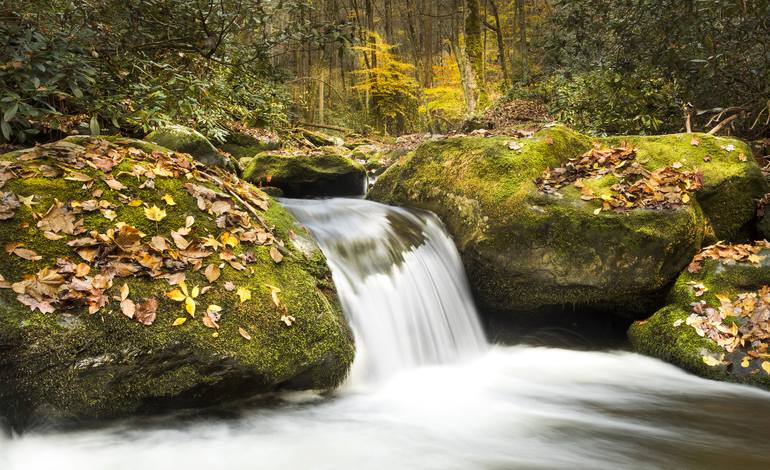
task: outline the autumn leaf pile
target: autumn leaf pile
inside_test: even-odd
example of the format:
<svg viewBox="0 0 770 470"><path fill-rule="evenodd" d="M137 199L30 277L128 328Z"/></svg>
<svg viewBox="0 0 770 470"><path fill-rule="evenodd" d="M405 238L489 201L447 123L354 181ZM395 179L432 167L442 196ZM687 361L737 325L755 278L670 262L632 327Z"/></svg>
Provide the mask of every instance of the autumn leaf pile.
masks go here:
<svg viewBox="0 0 770 470"><path fill-rule="evenodd" d="M770 242L765 240L761 240L750 244L727 244L723 242L719 242L703 249L697 254L693 258L687 269L692 274L700 272L703 262L708 259L715 260L728 264L734 264L737 262L749 262L758 266L767 256L758 254L763 250L770 249Z"/></svg>
<svg viewBox="0 0 770 470"><path fill-rule="evenodd" d="M702 359L708 365L713 366L732 363L733 368L745 369L747 373L758 373L761 368L765 373L770 374L770 355L767 350L770 342L770 286L764 286L755 292L746 292L738 294L734 300L724 295L716 295L720 303L719 308L710 306L703 300L692 303L692 312L686 320L678 320L673 323L676 328L685 324L693 328L699 336L709 338L721 347L728 354L703 354Z"/></svg>
<svg viewBox="0 0 770 470"><path fill-rule="evenodd" d="M691 193L701 188L703 184L703 173L697 172L681 171L681 162L652 171L644 168L636 159L636 149L628 145L606 148L595 144L591 149L579 157L571 158L561 167L547 169L535 181L539 191L548 194L554 194L567 185L574 184L581 192L581 199L587 201L597 199L601 200L602 206L595 211L596 215L602 211L624 211L636 208L655 209L675 209L689 203ZM606 194L596 195L593 190L584 184L584 179L596 179L613 174L618 180Z"/></svg>
<svg viewBox="0 0 770 470"><path fill-rule="evenodd" d="M33 221L22 224L40 230L46 239L67 244L72 256L61 257L52 264L18 279L0 279L0 287L12 289L21 304L44 313L86 310L92 315L100 311L113 299L124 315L144 325L154 324L159 302L155 297L135 298L124 279L141 276L165 282L170 286L166 297L181 304L183 315L172 324L180 326L190 318L200 319L207 328L218 329L223 309L216 305L199 304L207 291L216 283L225 267L241 272L257 261L257 255L247 247L267 246L273 263L280 263L286 251L261 216L268 207L267 195L220 169L204 167L183 154L159 151L148 152L121 141L92 140L82 146L63 141L24 152L12 161L0 161L0 219L9 220L23 204L32 212ZM115 177L136 181L137 188L154 189L158 178L171 178L182 181L187 192L197 203L198 213L185 215L183 224L167 233L146 234L130 224L117 220L116 203L143 210L144 217L157 225L177 203L172 194L164 194L159 204L143 202ZM40 195L21 195L1 190L9 180L40 178L61 178L79 183L91 198L87 200L55 201L48 207L39 207ZM37 262L43 258L20 242L7 243L6 254ZM226 282L223 287L242 303L251 299L251 290ZM280 288L269 286L274 303L282 313L280 320L289 325L294 321L279 299ZM88 227L84 221L98 214L115 225L103 231ZM188 285L185 273L202 271L208 285ZM240 327L241 336L250 340L248 332ZM210 233L204 226L216 226L216 233ZM214 224L195 223L203 219Z"/></svg>

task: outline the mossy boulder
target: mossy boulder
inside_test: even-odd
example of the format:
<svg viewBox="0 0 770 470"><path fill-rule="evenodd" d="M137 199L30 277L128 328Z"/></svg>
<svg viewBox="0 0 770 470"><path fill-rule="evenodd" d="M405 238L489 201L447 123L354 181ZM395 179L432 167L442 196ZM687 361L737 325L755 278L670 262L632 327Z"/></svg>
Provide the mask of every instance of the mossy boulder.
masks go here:
<svg viewBox="0 0 770 470"><path fill-rule="evenodd" d="M698 134L640 137L592 138L560 126L541 130L530 138L492 137L458 137L426 142L390 167L377 181L368 196L376 201L431 210L441 217L458 246L477 299L484 310L527 311L558 305L591 304L617 309L630 315L645 311L644 302L671 282L705 241L741 237L754 218L754 199L765 192L766 184L756 163L740 155L749 149L739 141ZM596 211L602 200L581 200L581 191L571 184L551 195L539 191L535 181L547 168L555 168L591 149L592 145L611 146L624 142L636 148L636 161L649 171L677 163L684 170L703 173L704 185L690 202L675 210L634 209L625 211ZM608 190L618 179L611 173L596 179L582 180L597 196Z"/></svg>
<svg viewBox="0 0 770 470"><path fill-rule="evenodd" d="M187 407L207 406L283 388L320 389L335 387L346 375L354 354L351 332L344 320L325 259L309 235L284 208L253 186L224 171L200 165L188 157L148 143L130 139L78 137L0 156L1 203L0 244L8 252L0 266L0 413L15 426L23 427L42 419L101 419Z"/></svg>
<svg viewBox="0 0 770 470"><path fill-rule="evenodd" d="M301 151L280 153L276 152L263 152L245 162L244 179L258 185L267 185L280 188L287 197L337 196L358 195L363 194L366 177L366 171L362 165L342 152L341 148L331 148L325 147L319 151Z"/></svg>
<svg viewBox="0 0 770 470"><path fill-rule="evenodd" d="M238 171L238 168L234 160L218 150L204 135L193 129L179 125L169 125L156 129L145 136L145 140L175 151L187 153L191 155L198 161L207 165L220 167L232 172Z"/></svg>
<svg viewBox="0 0 770 470"><path fill-rule="evenodd" d="M769 357L759 355L753 356L746 353L754 347L749 340L730 351L708 334L700 335L696 326L692 326L688 318L699 318L693 312L711 308L718 310L725 299L736 300L741 294L752 293L770 284L770 249L766 249L767 243L763 241L755 245L756 257L752 262L748 258L736 261L730 256L718 259L705 259L697 272L684 271L677 279L668 295L668 304L647 319L633 323L628 332L631 345L636 351L671 363L700 376L711 379L755 385L770 390L770 363L767 371L761 365ZM720 337L731 339L733 332L743 331L739 326L747 322L746 317L728 315L719 323ZM737 325L732 333L728 328ZM732 247L726 246L728 254Z"/></svg>
<svg viewBox="0 0 770 470"><path fill-rule="evenodd" d="M258 136L258 137L235 131L231 131L226 138L224 143L218 146L220 149L230 154L237 159L250 158L261 152L280 149L281 143L277 136L271 138L267 136Z"/></svg>

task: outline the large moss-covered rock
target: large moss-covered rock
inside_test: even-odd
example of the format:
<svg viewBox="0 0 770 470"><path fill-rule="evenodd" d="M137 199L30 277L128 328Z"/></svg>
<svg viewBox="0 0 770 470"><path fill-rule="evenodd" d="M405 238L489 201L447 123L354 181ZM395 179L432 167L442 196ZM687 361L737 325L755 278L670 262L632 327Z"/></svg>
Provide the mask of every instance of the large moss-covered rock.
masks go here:
<svg viewBox="0 0 770 470"><path fill-rule="evenodd" d="M207 165L220 167L233 172L238 170L237 166L233 160L223 153L218 151L210 141L201 133L193 129L179 125L169 125L157 129L149 133L145 138L146 141L151 142L169 149L190 154L198 161Z"/></svg>
<svg viewBox="0 0 770 470"><path fill-rule="evenodd" d="M8 251L0 267L0 413L18 427L42 418L85 419L116 417L171 408L211 405L281 388L322 389L336 386L346 375L354 353L351 333L344 320L325 259L309 235L288 212L256 188L219 169L203 167L183 155L140 141L124 139L94 139L81 137L1 156L0 244Z"/></svg>
<svg viewBox="0 0 770 470"><path fill-rule="evenodd" d="M478 301L485 310L530 310L554 305L591 304L623 307L620 311L633 313L651 293L656 293L673 280L707 239L739 237L754 216L754 199L765 192L766 184L756 163L740 154L750 155L746 146L738 141L697 134L594 139L562 127L543 129L531 138L513 140L509 137L458 137L428 142L393 165L378 180L368 197L378 201L427 209L439 214L456 241ZM570 184L555 194L543 194L534 181L548 168L555 168L587 151L595 143L601 146L619 145L624 141L636 148L636 161L649 170L672 165L703 174L705 183L694 199L676 210L637 209L595 213L602 200L582 201L580 190ZM607 191L618 179L611 173L600 178L582 180L598 196Z"/></svg>
<svg viewBox="0 0 770 470"><path fill-rule="evenodd" d="M359 195L363 193L366 176L366 171L363 166L337 148L326 147L317 152L302 151L281 153L275 152L264 152L245 162L244 178L255 184L273 186L281 189L287 197Z"/></svg>
<svg viewBox="0 0 770 470"><path fill-rule="evenodd" d="M743 295L752 295L770 283L770 250L764 240L752 246L746 245L715 247L706 248L716 258L697 261L694 269L684 271L677 279L669 294L668 304L649 318L632 324L628 333L631 344L636 351L669 362L698 375L712 379L751 384L770 389L770 364L766 349L770 339L770 327L765 328L764 340L754 344L754 338L733 344L733 338L749 338L743 334L753 328L751 320L756 320L760 326L767 323L770 312L763 313L767 299L763 301L760 296L741 305L745 311L737 311L731 305ZM745 307L752 305L760 307L752 312ZM718 313L725 302L722 312L731 313L723 317ZM737 252L744 253L740 258L733 255Z"/></svg>

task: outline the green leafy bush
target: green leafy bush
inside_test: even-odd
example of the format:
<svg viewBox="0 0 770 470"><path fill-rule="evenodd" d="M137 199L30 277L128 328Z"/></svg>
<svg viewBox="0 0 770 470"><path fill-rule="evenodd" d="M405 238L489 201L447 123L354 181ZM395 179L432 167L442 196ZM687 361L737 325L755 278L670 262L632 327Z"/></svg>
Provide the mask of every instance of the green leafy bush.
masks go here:
<svg viewBox="0 0 770 470"><path fill-rule="evenodd" d="M552 113L558 120L576 128L589 132L615 134L650 134L677 131L682 124L682 104L680 98L681 90L676 82L662 77L653 70L638 70L632 73L620 73L608 68L598 68L588 71L567 75L557 74L552 76L540 85L539 93L548 100Z"/></svg>
<svg viewBox="0 0 770 470"><path fill-rule="evenodd" d="M61 34L43 34L40 30L16 17L0 18L0 37L4 38L0 48L0 110L2 117L0 128L3 140L23 143L41 130L35 124L46 118L50 119L79 107L86 99L84 95L95 83L96 70L92 67L90 55L78 46L79 37ZM56 119L50 123L56 128Z"/></svg>

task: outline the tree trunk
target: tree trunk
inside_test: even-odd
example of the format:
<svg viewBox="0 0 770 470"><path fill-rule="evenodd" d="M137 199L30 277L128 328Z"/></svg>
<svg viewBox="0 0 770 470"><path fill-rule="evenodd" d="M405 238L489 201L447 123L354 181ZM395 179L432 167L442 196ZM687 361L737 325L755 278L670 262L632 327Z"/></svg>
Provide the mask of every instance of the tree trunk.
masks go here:
<svg viewBox="0 0 770 470"><path fill-rule="evenodd" d="M528 51L526 33L526 17L525 4L526 0L516 0L517 16L518 22L520 50L523 65L522 76L524 82L528 81L529 71Z"/></svg>
<svg viewBox="0 0 770 470"><path fill-rule="evenodd" d="M508 69L506 57L507 56L506 51L504 37L498 10L497 6L494 0L488 0L494 17L495 25L494 31L496 32L496 36L498 49L498 61L500 65L503 76L504 85L507 87L511 84L511 78Z"/></svg>

